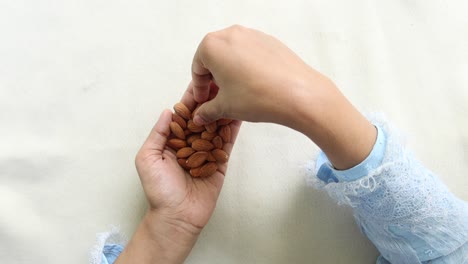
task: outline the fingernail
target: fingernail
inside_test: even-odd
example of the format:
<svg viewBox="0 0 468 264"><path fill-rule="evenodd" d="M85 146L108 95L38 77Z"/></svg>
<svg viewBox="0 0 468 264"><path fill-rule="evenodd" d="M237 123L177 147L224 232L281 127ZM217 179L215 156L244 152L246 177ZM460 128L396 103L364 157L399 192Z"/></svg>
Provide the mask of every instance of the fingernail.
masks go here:
<svg viewBox="0 0 468 264"><path fill-rule="evenodd" d="M195 118L194 116L193 122L197 125L203 125L207 124L207 121L203 119L200 115L195 115Z"/></svg>

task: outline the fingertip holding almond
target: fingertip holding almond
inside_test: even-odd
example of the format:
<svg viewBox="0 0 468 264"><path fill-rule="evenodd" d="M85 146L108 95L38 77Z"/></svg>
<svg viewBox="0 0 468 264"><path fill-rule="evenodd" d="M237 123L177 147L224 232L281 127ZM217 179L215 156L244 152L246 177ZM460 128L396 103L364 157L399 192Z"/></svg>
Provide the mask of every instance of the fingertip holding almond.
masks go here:
<svg viewBox="0 0 468 264"><path fill-rule="evenodd" d="M189 120L187 124L187 128L191 131L195 133L203 132L205 130L204 126L200 126L195 124L193 121L194 120Z"/></svg>
<svg viewBox="0 0 468 264"><path fill-rule="evenodd" d="M218 169L218 165L228 162L229 157L228 152L224 148L231 140L231 130L229 124L233 121L230 119L221 119L214 122L208 123L195 113L202 104L198 104L192 112L185 104L179 102L174 105L174 111L170 125L170 129L171 133L168 138L166 145L175 150L178 164L193 177L208 177L215 173Z"/></svg>

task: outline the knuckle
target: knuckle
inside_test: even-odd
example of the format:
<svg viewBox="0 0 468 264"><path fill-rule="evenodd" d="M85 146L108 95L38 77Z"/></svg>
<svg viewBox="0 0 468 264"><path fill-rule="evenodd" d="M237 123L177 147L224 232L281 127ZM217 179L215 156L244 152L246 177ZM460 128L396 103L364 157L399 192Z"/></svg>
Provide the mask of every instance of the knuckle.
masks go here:
<svg viewBox="0 0 468 264"><path fill-rule="evenodd" d="M213 50L216 46L218 41L218 37L216 34L216 32L209 32L211 33L207 33L201 42L199 49L200 53L205 56L210 54L208 53Z"/></svg>
<svg viewBox="0 0 468 264"><path fill-rule="evenodd" d="M242 31L246 29L246 28L241 25L237 24L234 24L232 25L228 28L232 31Z"/></svg>

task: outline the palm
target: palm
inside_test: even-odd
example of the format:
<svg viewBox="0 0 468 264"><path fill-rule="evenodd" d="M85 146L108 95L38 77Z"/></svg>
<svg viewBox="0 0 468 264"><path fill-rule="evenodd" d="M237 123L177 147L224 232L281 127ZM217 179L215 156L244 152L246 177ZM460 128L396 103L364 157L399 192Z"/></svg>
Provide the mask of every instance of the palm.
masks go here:
<svg viewBox="0 0 468 264"><path fill-rule="evenodd" d="M194 226L201 227L206 224L213 211L224 180L224 174L218 171L212 176L205 178L193 178L179 166L173 153L166 149L161 154L149 159L143 164L139 170L141 179L151 208L163 209L167 212L185 220Z"/></svg>
<svg viewBox="0 0 468 264"><path fill-rule="evenodd" d="M193 178L180 167L173 152L165 146L166 141L169 134L169 124L171 121L171 115L170 111L164 111L147 140L142 147L137 156L136 164L139 175L151 209L157 209L197 227L202 227L206 225L215 207L218 196L222 187L227 166L226 164L221 165L216 173L208 177L202 178ZM186 105L193 107L195 103L192 94L188 89L182 100ZM234 141L240 127L240 121L235 121L230 124L233 133L232 137ZM229 154L232 149L233 143L229 143L225 145L225 149Z"/></svg>

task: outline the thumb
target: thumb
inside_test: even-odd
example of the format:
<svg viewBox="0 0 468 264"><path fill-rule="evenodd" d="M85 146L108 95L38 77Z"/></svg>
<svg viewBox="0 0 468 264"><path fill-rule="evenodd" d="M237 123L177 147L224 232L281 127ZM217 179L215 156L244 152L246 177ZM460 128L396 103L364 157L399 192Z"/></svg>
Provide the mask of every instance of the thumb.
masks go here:
<svg viewBox="0 0 468 264"><path fill-rule="evenodd" d="M194 119L193 120L196 125L205 125L213 122L223 117L223 112L222 105L220 101L219 97L215 97L213 100L209 101L206 102L201 105L195 113Z"/></svg>

